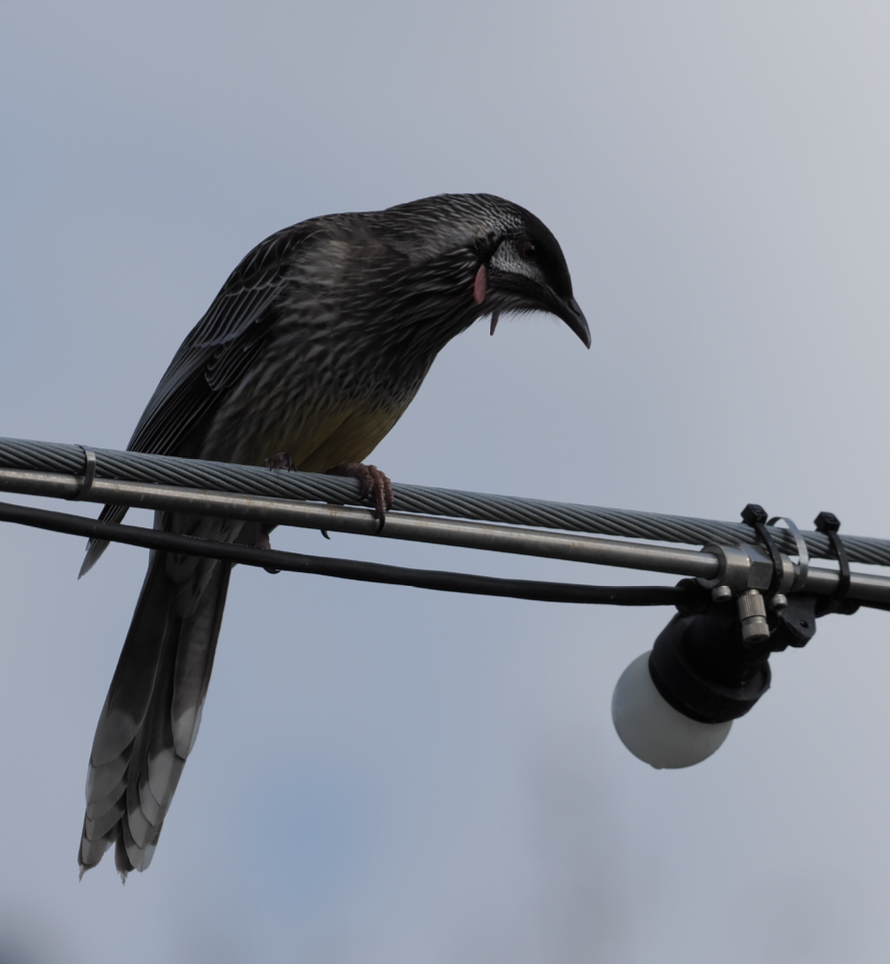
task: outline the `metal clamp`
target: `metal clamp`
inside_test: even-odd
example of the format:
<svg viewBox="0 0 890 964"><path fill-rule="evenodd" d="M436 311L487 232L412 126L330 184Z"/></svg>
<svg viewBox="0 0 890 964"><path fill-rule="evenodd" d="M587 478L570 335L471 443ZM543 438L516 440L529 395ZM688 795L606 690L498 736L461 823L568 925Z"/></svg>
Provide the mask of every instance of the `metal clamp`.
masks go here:
<svg viewBox="0 0 890 964"><path fill-rule="evenodd" d="M702 552L717 557L719 568L717 575L711 578L699 577L698 583L707 589L711 589L716 601L727 599L749 587L751 567L751 559L744 549L734 546L715 544L707 544L702 548Z"/></svg>
<svg viewBox="0 0 890 964"><path fill-rule="evenodd" d="M795 541L799 562L795 574L794 580L789 591L794 592L801 590L806 582L809 566L809 555L808 548L800 530L794 522L789 517L773 517L767 522L767 526L773 526L780 521L784 522Z"/></svg>
<svg viewBox="0 0 890 964"><path fill-rule="evenodd" d="M715 601L728 600L748 589L756 589L765 594L774 575L774 565L759 546L748 544L740 547L720 544L706 544L701 551L717 558L719 567L718 573L710 578L699 577L697 582L705 588L711 589ZM793 566L789 559L782 557L783 569L781 575L782 585L790 585L793 578Z"/></svg>

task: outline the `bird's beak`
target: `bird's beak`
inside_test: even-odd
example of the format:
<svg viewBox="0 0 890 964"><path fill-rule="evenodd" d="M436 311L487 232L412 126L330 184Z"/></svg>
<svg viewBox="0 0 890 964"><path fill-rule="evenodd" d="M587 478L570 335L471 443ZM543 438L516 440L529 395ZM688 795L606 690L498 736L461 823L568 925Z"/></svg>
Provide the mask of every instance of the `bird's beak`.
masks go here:
<svg viewBox="0 0 890 964"><path fill-rule="evenodd" d="M582 341L589 350L591 346L591 337L589 327L585 317L573 296L563 299L559 299L559 307L550 309L565 322L568 326Z"/></svg>

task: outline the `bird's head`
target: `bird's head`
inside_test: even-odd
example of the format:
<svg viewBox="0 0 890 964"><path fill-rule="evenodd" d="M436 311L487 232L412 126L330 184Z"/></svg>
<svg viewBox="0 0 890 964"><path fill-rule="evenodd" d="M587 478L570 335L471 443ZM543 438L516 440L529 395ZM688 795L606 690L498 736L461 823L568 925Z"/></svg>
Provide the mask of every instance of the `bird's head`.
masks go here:
<svg viewBox="0 0 890 964"><path fill-rule="evenodd" d="M489 194L451 194L425 198L382 211L388 243L408 257L414 281L411 291L438 292L442 304L451 306L445 326L449 338L481 316L492 315L492 334L501 312L550 312L564 321L589 349L591 342L589 327L573 295L571 280L565 258L553 233L531 212L505 199Z"/></svg>
<svg viewBox="0 0 890 964"><path fill-rule="evenodd" d="M473 297L477 304L491 314L493 335L500 312L506 311L525 312L542 311L557 315L590 349L591 337L587 322L573 295L570 275L561 248L550 230L536 217L524 209L499 199L492 199L506 206L508 217L477 245L479 264L474 278Z"/></svg>

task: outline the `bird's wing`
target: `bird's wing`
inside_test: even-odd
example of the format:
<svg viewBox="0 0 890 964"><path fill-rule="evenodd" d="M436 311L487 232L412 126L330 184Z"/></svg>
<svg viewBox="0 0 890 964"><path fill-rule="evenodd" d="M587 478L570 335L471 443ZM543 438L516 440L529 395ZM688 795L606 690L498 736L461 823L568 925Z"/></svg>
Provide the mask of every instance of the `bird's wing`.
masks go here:
<svg viewBox="0 0 890 964"><path fill-rule="evenodd" d="M193 428L215 404L218 393L235 384L253 361L278 313L276 303L285 271L296 249L306 244L311 236L311 227L304 224L288 228L269 237L249 253L232 273L203 317L181 345L147 405L128 445L130 451L174 454Z"/></svg>
<svg viewBox="0 0 890 964"><path fill-rule="evenodd" d="M219 393L236 383L254 361L279 313L278 300L285 272L296 250L310 242L313 234L312 223L303 223L277 232L256 246L233 271L205 314L181 345L143 412L127 448L131 451L162 454L177 454L183 442L217 404ZM107 546L107 542L90 540L80 573L81 577L93 566ZM100 521L119 523L126 514L126 506L106 505L99 516Z"/></svg>

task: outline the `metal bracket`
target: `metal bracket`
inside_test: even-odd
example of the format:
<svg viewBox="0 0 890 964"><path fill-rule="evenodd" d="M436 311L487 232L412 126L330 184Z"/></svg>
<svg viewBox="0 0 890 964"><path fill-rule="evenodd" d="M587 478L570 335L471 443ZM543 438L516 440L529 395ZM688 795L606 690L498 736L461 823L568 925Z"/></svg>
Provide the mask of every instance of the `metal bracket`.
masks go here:
<svg viewBox="0 0 890 964"><path fill-rule="evenodd" d="M767 526L774 526L776 522L784 521L795 542L799 561L796 568L796 574L789 591L793 593L802 589L805 585L809 568L809 553L808 548L800 530L794 522L789 517L773 517L767 522Z"/></svg>
<svg viewBox="0 0 890 964"><path fill-rule="evenodd" d="M749 589L755 589L765 594L769 589L775 573L773 560L767 557L757 546L747 545L739 547L716 544L707 544L701 551L717 556L719 567L717 575L709 579L699 578L699 583L705 588L711 589L715 599L730 597L724 592L717 592L725 586L734 597ZM788 557L780 555L781 570L777 591L783 593L790 591L796 576L794 564Z"/></svg>

